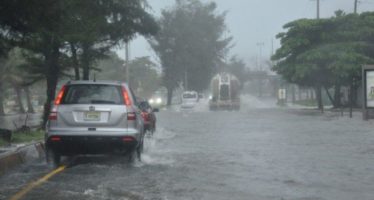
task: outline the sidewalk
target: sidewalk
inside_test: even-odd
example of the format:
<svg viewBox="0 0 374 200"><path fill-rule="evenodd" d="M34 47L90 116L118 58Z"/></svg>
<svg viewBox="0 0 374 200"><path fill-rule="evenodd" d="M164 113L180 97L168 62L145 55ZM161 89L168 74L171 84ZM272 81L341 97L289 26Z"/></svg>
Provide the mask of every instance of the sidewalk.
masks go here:
<svg viewBox="0 0 374 200"><path fill-rule="evenodd" d="M15 146L14 146L7 148L1 148L0 151L0 176L4 174L8 171L20 165L37 159L41 159L45 156L44 145L43 143L39 142L35 142L27 144L22 144Z"/></svg>
<svg viewBox="0 0 374 200"><path fill-rule="evenodd" d="M37 141L33 141L29 143L14 144L8 147L4 147L0 148L0 176L5 173L9 170L31 160L39 159L44 156L44 146L42 142ZM36 127L40 126L42 119L42 113L34 113L32 114L14 114L10 115L0 116L0 128L4 129L15 130L25 125L32 127Z"/></svg>

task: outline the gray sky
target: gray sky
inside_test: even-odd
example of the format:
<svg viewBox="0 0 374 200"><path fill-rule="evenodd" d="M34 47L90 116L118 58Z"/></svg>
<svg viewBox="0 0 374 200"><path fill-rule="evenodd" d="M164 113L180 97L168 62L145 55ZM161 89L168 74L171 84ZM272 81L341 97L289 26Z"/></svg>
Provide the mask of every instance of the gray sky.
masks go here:
<svg viewBox="0 0 374 200"><path fill-rule="evenodd" d="M259 43L264 43L262 50L262 59L268 59L271 53L271 40L274 39L274 48L279 47L279 42L275 40L275 34L283 31L282 26L286 23L293 20L303 18L316 18L316 1L310 0L214 0L217 4L219 12L228 11L226 22L229 30L229 34L233 36L235 45L231 51L231 55L238 55L238 57L243 59L250 65L254 64L256 59L260 54L260 46L256 45ZM348 13L353 11L354 0L321 0L321 17L329 17L333 15L336 10L341 9ZM139 37L131 43L131 58L143 56L150 56L156 58L154 54L147 43L142 37ZM152 12L157 18L160 14L160 10L169 7L174 4L174 0L147 0L152 7ZM359 12L368 11L374 11L374 0L361 0L358 8ZM117 52L123 58L125 54L123 48ZM212 2L209 0L201 0L204 2Z"/></svg>

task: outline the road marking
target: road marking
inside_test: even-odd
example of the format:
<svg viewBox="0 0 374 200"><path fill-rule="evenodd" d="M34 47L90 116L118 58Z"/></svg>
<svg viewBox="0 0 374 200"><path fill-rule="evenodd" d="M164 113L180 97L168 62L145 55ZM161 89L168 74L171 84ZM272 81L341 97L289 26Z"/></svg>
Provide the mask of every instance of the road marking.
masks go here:
<svg viewBox="0 0 374 200"><path fill-rule="evenodd" d="M28 193L32 190L48 180L49 179L55 175L65 170L66 166L60 166L60 167L54 170L38 180L31 183L24 188L20 191L10 198L10 200L18 200L25 196Z"/></svg>

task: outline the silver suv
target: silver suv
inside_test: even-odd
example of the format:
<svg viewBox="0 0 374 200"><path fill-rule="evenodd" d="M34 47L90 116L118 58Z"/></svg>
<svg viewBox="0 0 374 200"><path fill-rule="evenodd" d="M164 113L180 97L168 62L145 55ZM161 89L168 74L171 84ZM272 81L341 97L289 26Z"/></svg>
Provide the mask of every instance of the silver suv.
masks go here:
<svg viewBox="0 0 374 200"><path fill-rule="evenodd" d="M140 111L137 106L136 98L132 91L126 84L119 82L89 81L71 81L62 87L56 98L47 123L45 140L47 156L47 161L52 160L55 166L60 165L61 156L71 156L81 154L96 154L117 153L130 154L129 159L133 160L136 155L140 161L141 154L143 147L143 142L144 136L143 123Z"/></svg>

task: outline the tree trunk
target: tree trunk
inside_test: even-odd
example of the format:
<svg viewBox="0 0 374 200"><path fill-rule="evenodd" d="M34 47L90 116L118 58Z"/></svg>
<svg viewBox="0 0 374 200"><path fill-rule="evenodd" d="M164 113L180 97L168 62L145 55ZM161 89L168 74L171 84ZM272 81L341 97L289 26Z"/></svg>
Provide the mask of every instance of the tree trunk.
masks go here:
<svg viewBox="0 0 374 200"><path fill-rule="evenodd" d="M349 91L349 113L351 119L353 116L353 101L354 91L353 80L351 80Z"/></svg>
<svg viewBox="0 0 374 200"><path fill-rule="evenodd" d="M316 94L318 106L318 110L319 108L323 114L324 111L324 108L322 98L322 87L318 85L317 87L316 85Z"/></svg>
<svg viewBox="0 0 374 200"><path fill-rule="evenodd" d="M258 80L258 96L261 97L262 97L262 80L260 77Z"/></svg>
<svg viewBox="0 0 374 200"><path fill-rule="evenodd" d="M75 76L75 80L80 80L80 76L79 65L77 55L77 51L76 47L74 43L70 42L70 47L72 54L72 63L74 70Z"/></svg>
<svg viewBox="0 0 374 200"><path fill-rule="evenodd" d="M358 87L354 85L353 86L353 97L352 97L353 99L352 103L353 101L353 106L356 107L358 106L357 102L358 96L358 92L357 94Z"/></svg>
<svg viewBox="0 0 374 200"><path fill-rule="evenodd" d="M324 87L327 95L330 101L333 105L334 108L336 108L335 101L329 91L327 87Z"/></svg>
<svg viewBox="0 0 374 200"><path fill-rule="evenodd" d="M305 90L306 94L306 99L309 100L311 99L310 93L310 89L309 88Z"/></svg>
<svg viewBox="0 0 374 200"><path fill-rule="evenodd" d="M58 76L60 72L60 68L58 60L60 55L58 42L55 42L52 47L51 52L46 54L45 57L45 61L47 65L47 70L48 70L46 74L47 86L47 92L46 90L47 95L47 99L44 106L43 121L42 127L44 128L48 119L48 117L50 113L52 102L53 101L55 97L55 93L58 81Z"/></svg>
<svg viewBox="0 0 374 200"><path fill-rule="evenodd" d="M3 96L4 92L3 84L0 80L0 92L1 90L0 95L0 116L1 116L5 115L4 106L4 94Z"/></svg>
<svg viewBox="0 0 374 200"><path fill-rule="evenodd" d="M352 118L353 116L353 85L351 82L351 85L349 87L349 117Z"/></svg>
<svg viewBox="0 0 374 200"><path fill-rule="evenodd" d="M82 60L83 76L83 80L89 80L90 63L89 46L89 45L85 43L82 46L83 51L82 56Z"/></svg>
<svg viewBox="0 0 374 200"><path fill-rule="evenodd" d="M170 106L172 102L173 93L173 89L171 88L167 88L167 105Z"/></svg>
<svg viewBox="0 0 374 200"><path fill-rule="evenodd" d="M296 87L298 88L298 99L299 101L302 100L302 91L300 87L301 86Z"/></svg>
<svg viewBox="0 0 374 200"><path fill-rule="evenodd" d="M334 107L337 108L341 107L341 86L338 84L337 83L334 87Z"/></svg>
<svg viewBox="0 0 374 200"><path fill-rule="evenodd" d="M295 89L295 85L291 85L292 99L292 104L295 104L296 100L296 95L295 92L296 94Z"/></svg>
<svg viewBox="0 0 374 200"><path fill-rule="evenodd" d="M26 112L24 107L22 103L22 92L20 87L15 85L14 88L14 89L16 93L16 102L19 107L19 111L20 113L24 113Z"/></svg>
<svg viewBox="0 0 374 200"><path fill-rule="evenodd" d="M34 113L35 112L32 104L30 91L29 88L30 87L25 87L24 90L26 95L27 103L28 111L26 112L30 113Z"/></svg>

